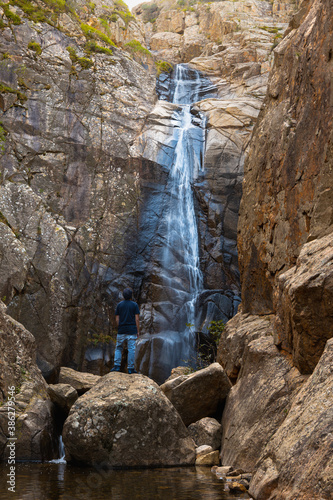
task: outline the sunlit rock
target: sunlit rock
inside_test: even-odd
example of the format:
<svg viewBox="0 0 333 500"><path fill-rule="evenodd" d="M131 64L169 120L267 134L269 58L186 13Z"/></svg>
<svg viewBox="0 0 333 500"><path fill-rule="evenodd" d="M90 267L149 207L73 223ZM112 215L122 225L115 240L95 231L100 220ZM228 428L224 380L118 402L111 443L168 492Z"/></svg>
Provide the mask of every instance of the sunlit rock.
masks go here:
<svg viewBox="0 0 333 500"><path fill-rule="evenodd" d="M71 461L89 464L102 464L112 466L159 466L194 464L195 458L195 445L180 417L173 406L153 381L142 375L129 375L121 373L112 373L101 378L99 382L87 393L79 398L72 408L64 425L63 438L66 450L66 458Z"/></svg>
<svg viewBox="0 0 333 500"><path fill-rule="evenodd" d="M186 379L182 376L165 383L161 386L162 390L176 408L186 425L193 423L204 417L210 416L214 416L226 398L231 388L231 384L221 365L214 363L205 368L186 376Z"/></svg>

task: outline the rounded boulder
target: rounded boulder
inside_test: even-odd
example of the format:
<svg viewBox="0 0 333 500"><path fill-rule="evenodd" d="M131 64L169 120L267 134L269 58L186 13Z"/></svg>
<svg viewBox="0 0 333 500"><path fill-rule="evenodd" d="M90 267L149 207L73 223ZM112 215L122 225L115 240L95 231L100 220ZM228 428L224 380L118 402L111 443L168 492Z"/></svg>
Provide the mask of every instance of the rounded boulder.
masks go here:
<svg viewBox="0 0 333 500"><path fill-rule="evenodd" d="M67 460L88 464L101 464L111 467L128 467L186 465L195 464L195 445L179 415L174 407L155 382L142 375L131 375L114 372L103 376L96 385L75 402L64 425L63 434Z"/></svg>

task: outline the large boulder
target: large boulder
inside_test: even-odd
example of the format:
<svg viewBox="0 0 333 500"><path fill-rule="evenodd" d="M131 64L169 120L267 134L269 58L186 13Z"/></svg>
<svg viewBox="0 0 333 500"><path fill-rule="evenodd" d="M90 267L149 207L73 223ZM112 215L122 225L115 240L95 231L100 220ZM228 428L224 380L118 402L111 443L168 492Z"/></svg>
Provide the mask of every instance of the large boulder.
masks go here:
<svg viewBox="0 0 333 500"><path fill-rule="evenodd" d="M276 342L292 354L294 363L302 373L311 373L318 362L325 347L326 341L333 336L333 232L322 238L313 241L304 245L294 267L279 277L279 299L277 309L277 327Z"/></svg>
<svg viewBox="0 0 333 500"><path fill-rule="evenodd" d="M61 367L60 372L59 379L59 383L69 385L73 387L77 392L80 395L86 392L94 386L101 378L100 376L89 373L83 372L79 372L75 370L68 367Z"/></svg>
<svg viewBox="0 0 333 500"><path fill-rule="evenodd" d="M161 385L162 390L175 407L187 426L203 417L214 416L221 406L231 388L231 384L224 370L219 363L214 363L209 366L190 375L186 376L180 376Z"/></svg>
<svg viewBox="0 0 333 500"><path fill-rule="evenodd" d="M127 466L136 467L145 466L195 464L195 445L180 417L174 407L159 388L157 384L147 377L140 375L130 375L114 372L104 376L89 392L79 398L73 406L64 425L63 434L67 460L88 464L104 464L110 466Z"/></svg>
<svg viewBox="0 0 333 500"><path fill-rule="evenodd" d="M223 414L222 425L223 430L221 452L222 465L230 465L252 472L263 448L285 419L291 404L291 398L300 387L304 379L288 358L279 352L274 344L273 335L262 336L250 342L244 349L240 372L236 383L231 390L228 396ZM267 320L267 328L270 329L270 322Z"/></svg>
<svg viewBox="0 0 333 500"><path fill-rule="evenodd" d="M244 315L240 312L228 322L220 338L217 356L217 360L225 370L229 378L235 383L238 377L242 364L244 351L250 342L259 338L268 336L272 337L274 333L274 315L268 315L263 317L252 315Z"/></svg>
<svg viewBox="0 0 333 500"><path fill-rule="evenodd" d="M4 304L0 301L0 397L0 459L7 460L9 449L6 444L15 442L15 456L17 460L45 460L54 458L56 454L56 445L54 437L53 405L47 393L47 385L41 373L36 364L36 347L33 335L7 314ZM14 429L7 426L9 422L15 422L14 435L10 433ZM14 408L13 414L8 413ZM16 437L15 441L9 438Z"/></svg>
<svg viewBox="0 0 333 500"><path fill-rule="evenodd" d="M262 453L250 486L250 493L258 500L291 500L297 497L298 500L327 500L332 498L333 484L333 407L332 403L333 383L333 338L327 342L326 348L315 370L294 400L288 414L280 427Z"/></svg>

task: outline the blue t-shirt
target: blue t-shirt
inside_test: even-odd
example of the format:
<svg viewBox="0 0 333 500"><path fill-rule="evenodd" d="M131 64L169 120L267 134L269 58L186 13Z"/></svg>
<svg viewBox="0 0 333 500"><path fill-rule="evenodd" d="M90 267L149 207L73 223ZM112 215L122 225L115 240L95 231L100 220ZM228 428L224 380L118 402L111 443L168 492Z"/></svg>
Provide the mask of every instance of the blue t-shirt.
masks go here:
<svg viewBox="0 0 333 500"><path fill-rule="evenodd" d="M124 300L118 304L116 309L116 313L119 317L118 334L137 334L137 329L135 319L135 315L139 314L139 309L138 304L130 300Z"/></svg>

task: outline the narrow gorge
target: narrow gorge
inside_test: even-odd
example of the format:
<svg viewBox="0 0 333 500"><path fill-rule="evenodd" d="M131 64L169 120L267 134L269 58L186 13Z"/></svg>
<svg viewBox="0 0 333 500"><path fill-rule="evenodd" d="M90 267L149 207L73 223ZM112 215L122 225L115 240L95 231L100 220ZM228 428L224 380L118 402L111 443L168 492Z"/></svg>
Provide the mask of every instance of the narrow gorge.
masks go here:
<svg viewBox="0 0 333 500"><path fill-rule="evenodd" d="M59 459L59 436L63 435L67 464L63 467L90 466L102 478L101 468L175 466L212 465L221 485L212 487L212 498L229 498L234 483L239 480L239 496L259 500L330 500L333 489L333 376L332 338L333 334L333 159L333 6L331 0L243 0L208 2L162 0L137 4L131 12L122 0L12 0L0 4L0 454L6 465L10 436L8 428L9 399L15 392L16 459L26 461ZM137 375L111 373L116 333L115 309L125 287L132 288L140 309L141 332L136 349ZM225 325L215 353L199 367L198 344L215 346L208 328L221 320Z"/></svg>

